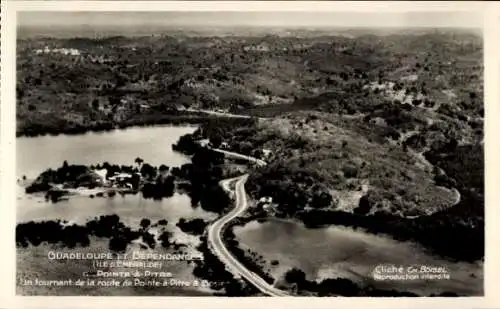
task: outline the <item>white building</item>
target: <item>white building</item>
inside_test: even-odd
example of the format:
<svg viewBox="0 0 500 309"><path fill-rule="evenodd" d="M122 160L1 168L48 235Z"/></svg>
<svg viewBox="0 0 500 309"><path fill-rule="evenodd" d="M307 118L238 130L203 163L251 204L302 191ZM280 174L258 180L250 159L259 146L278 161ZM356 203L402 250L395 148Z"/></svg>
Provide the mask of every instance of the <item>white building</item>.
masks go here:
<svg viewBox="0 0 500 309"><path fill-rule="evenodd" d="M273 200L272 197L262 197L259 199L259 203L264 204L271 204Z"/></svg>
<svg viewBox="0 0 500 309"><path fill-rule="evenodd" d="M115 180L122 181L128 179L132 177L132 175L125 173L121 173L116 175L115 175L111 177L109 177L109 180Z"/></svg>
<svg viewBox="0 0 500 309"><path fill-rule="evenodd" d="M102 184L106 184L106 179L107 169L101 169L97 170L94 170L94 173L100 177Z"/></svg>
<svg viewBox="0 0 500 309"><path fill-rule="evenodd" d="M262 150L263 156L264 158L268 158L272 153L272 151L268 149L264 149Z"/></svg>
<svg viewBox="0 0 500 309"><path fill-rule="evenodd" d="M40 49L35 50L36 55L37 54L39 54L46 53L44 54L53 53L60 53L66 55L78 56L81 54L79 50L78 49L70 48L66 48L52 49L52 50L47 46L45 46L44 50Z"/></svg>
<svg viewBox="0 0 500 309"><path fill-rule="evenodd" d="M205 147L209 146L210 142L209 139L201 139L203 140L199 140L198 143L201 145L199 146Z"/></svg>

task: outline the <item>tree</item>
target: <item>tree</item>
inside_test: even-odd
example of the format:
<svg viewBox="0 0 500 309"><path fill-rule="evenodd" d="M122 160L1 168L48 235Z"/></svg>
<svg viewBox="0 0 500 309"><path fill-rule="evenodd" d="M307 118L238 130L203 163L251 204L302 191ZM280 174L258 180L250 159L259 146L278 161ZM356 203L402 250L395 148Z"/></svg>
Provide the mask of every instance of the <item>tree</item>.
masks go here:
<svg viewBox="0 0 500 309"><path fill-rule="evenodd" d="M99 102L97 98L92 101L92 105L93 109L97 110L98 108L99 110Z"/></svg>
<svg viewBox="0 0 500 309"><path fill-rule="evenodd" d="M264 155L262 150L258 149L254 149L252 152L251 156L256 158L260 158L259 159L263 157L263 155Z"/></svg>
<svg viewBox="0 0 500 309"><path fill-rule="evenodd" d="M357 214L364 215L370 212L371 208L371 204L368 195L365 195L361 197L357 208L354 209L354 213Z"/></svg>
<svg viewBox="0 0 500 309"><path fill-rule="evenodd" d="M130 181L131 186L132 184L132 189L135 190L137 190L139 188L140 182L140 176L138 174L134 173L133 173L131 178Z"/></svg>
<svg viewBox="0 0 500 309"><path fill-rule="evenodd" d="M140 166L144 161L142 158L138 157L137 157L134 162Z"/></svg>
<svg viewBox="0 0 500 309"><path fill-rule="evenodd" d="M165 248L169 248L172 243L170 241L170 237L173 235L170 232L166 231L165 231L159 236L158 240L162 243L160 244Z"/></svg>
<svg viewBox="0 0 500 309"><path fill-rule="evenodd" d="M145 218L143 218L140 223L140 226L144 229L146 229L151 223L151 221L149 219Z"/></svg>
<svg viewBox="0 0 500 309"><path fill-rule="evenodd" d="M177 143L172 145L173 150L181 152L185 154L190 155L194 154L194 153L198 147L199 149L199 145L195 142L194 137L195 134L187 134L180 137ZM200 132L196 132L194 133L200 134Z"/></svg>
<svg viewBox="0 0 500 309"><path fill-rule="evenodd" d="M357 177L358 173L356 166L352 165L346 165L342 167L342 172L343 172L345 177L348 178L353 178Z"/></svg>
<svg viewBox="0 0 500 309"><path fill-rule="evenodd" d="M152 179L156 177L157 173L156 174L156 170L154 167L147 163L144 163L141 168L140 171L141 175L146 178Z"/></svg>
<svg viewBox="0 0 500 309"><path fill-rule="evenodd" d="M210 142L212 145L212 147L216 148L220 147L221 144L223 140L222 136L218 133L214 133L210 138Z"/></svg>
<svg viewBox="0 0 500 309"><path fill-rule="evenodd" d="M114 107L119 106L121 102L121 98L119 97L110 96L108 100L110 105L112 105Z"/></svg>
<svg viewBox="0 0 500 309"><path fill-rule="evenodd" d="M330 206L330 205L332 201L332 197L329 193L325 192L321 192L320 194L315 194L312 199L311 206L315 208L324 208Z"/></svg>
<svg viewBox="0 0 500 309"><path fill-rule="evenodd" d="M306 274L301 270L297 268L294 268L290 270L285 274L285 280L289 283L295 283L299 285L300 284L305 282L306 280Z"/></svg>
<svg viewBox="0 0 500 309"><path fill-rule="evenodd" d="M444 149L446 149L447 152L450 153L454 152L458 146L458 141L454 138L452 137L447 144Z"/></svg>
<svg viewBox="0 0 500 309"><path fill-rule="evenodd" d="M161 164L159 168L159 171L163 173L163 172L167 172L169 169L169 167L163 164Z"/></svg>
<svg viewBox="0 0 500 309"><path fill-rule="evenodd" d="M126 240L122 237L112 237L109 242L109 249L113 251L122 252L126 250L128 244Z"/></svg>
<svg viewBox="0 0 500 309"><path fill-rule="evenodd" d="M239 144L240 151L241 153L246 155L250 155L253 149L252 143L247 141L244 141Z"/></svg>
<svg viewBox="0 0 500 309"><path fill-rule="evenodd" d="M425 100L424 98L424 106L430 108L434 107L435 103L435 102L426 98Z"/></svg>
<svg viewBox="0 0 500 309"><path fill-rule="evenodd" d="M157 188L161 191L161 195L164 197L169 197L173 196L175 189L174 177L172 176L168 176L162 181L159 188Z"/></svg>

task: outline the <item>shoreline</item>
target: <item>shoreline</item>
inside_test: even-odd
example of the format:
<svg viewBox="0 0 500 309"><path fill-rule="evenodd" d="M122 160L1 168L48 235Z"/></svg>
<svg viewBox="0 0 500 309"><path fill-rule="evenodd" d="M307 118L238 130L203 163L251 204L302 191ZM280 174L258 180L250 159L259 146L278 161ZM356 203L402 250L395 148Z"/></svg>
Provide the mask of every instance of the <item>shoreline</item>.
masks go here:
<svg viewBox="0 0 500 309"><path fill-rule="evenodd" d="M146 117L142 119L129 119L119 123L107 122L84 126L77 125L73 126L67 126L59 128L44 127L43 124L35 124L22 129L16 128L16 138L24 137L29 138L45 136L74 135L84 135L91 132L95 133L108 132L119 130L123 130L131 128L143 128L148 127L171 126L175 127L184 126L197 127L205 122L216 119L238 119L247 120L253 118L245 115L206 111L191 110L187 111L179 111L179 114L165 114L157 116L151 115L158 118L150 120Z"/></svg>
<svg viewBox="0 0 500 309"><path fill-rule="evenodd" d="M81 130L76 130L72 128L65 128L61 129L57 132L53 132L50 130L40 130L39 133L34 134L30 134L24 131L16 131L16 138L32 138L48 136L58 136L65 135L69 136L80 135L84 135L90 133L99 133L110 132L120 130L124 130L134 128L159 127L181 127L183 126L196 127L200 124L206 119L200 118L192 121L178 122L173 121L171 122L165 122L161 121L154 123L143 123L121 124L109 127L110 126L94 127L90 126Z"/></svg>
<svg viewBox="0 0 500 309"><path fill-rule="evenodd" d="M421 248L427 254L436 258L442 259L451 262L457 262L457 261L445 256L441 256L431 251L423 245L413 240L400 240L395 238L391 235L386 233L375 233L371 232L367 229L361 226L348 225L336 224L332 224L320 226L308 226L303 222L296 218L286 218L268 217L263 218L254 218L247 221L243 221L236 225L231 228L233 228L237 226L241 228L250 223L255 222L262 224L268 222L274 222L288 224L295 224L299 226L308 230L316 230L333 228L355 232L360 232L372 236L380 237L399 242L411 244L413 246L417 246ZM483 265L484 261L482 259L478 259L473 261L463 260L459 260L458 262L472 265Z"/></svg>
<svg viewBox="0 0 500 309"><path fill-rule="evenodd" d="M257 267L261 271L265 273L267 272L276 283L281 282L283 285L285 278L285 273L277 277L272 274L273 265L268 256L266 260L264 252L248 246L240 238L236 236L234 229L237 227L243 229L246 224L257 223L262 224L268 222L272 222L292 224L297 224L302 227L309 230L314 230L318 228L309 228L302 223L293 219L274 218L269 217L267 218L244 218L233 223L225 233L225 241L230 243L229 250L234 254L239 251L241 255L245 256L244 260L253 267ZM326 281L347 280L357 284L360 289L360 291L370 286L377 290L388 292L403 293L412 293L415 295L407 295L420 297L433 296L422 291L426 290L419 287L403 287L392 289L390 287L384 286L384 282L377 282L376 286L369 283L365 285L358 282L352 277L336 276L331 277L318 275L319 277L309 282ZM346 231L365 234L369 237L375 236L388 239L418 247L422 250L422 253L439 261L440 260L446 263L455 263L453 261L427 251L423 246L411 241L401 241L394 239L389 235L377 234L372 234L364 229L338 225L329 225L321 228L324 229L336 228ZM470 274L474 274L474 277L483 275L484 261L478 260L473 262L463 261L458 262L470 267ZM455 296L477 296L475 295L462 294L457 290L442 288L442 293L456 294ZM244 248L248 248L250 255L246 253ZM305 289L305 293L312 292ZM254 254L262 259L255 258ZM277 260L281 264L282 260Z"/></svg>

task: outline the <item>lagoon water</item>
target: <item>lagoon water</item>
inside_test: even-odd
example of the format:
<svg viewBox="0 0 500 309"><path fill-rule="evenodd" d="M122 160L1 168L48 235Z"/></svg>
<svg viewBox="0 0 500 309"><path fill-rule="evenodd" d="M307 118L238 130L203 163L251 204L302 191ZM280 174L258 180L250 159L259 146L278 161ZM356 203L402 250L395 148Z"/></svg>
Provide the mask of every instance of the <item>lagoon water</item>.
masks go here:
<svg viewBox="0 0 500 309"><path fill-rule="evenodd" d="M182 135L194 132L196 127L157 126L153 127L136 128L78 135L67 135L18 138L16 147L17 153L16 173L19 180L24 175L31 181L47 168L59 168L66 159L71 164L82 164L89 165L107 162L114 164L133 165L136 157L140 157L146 162L156 166L163 164L170 166L179 166L190 161L189 157L173 151L171 146ZM17 222L52 220L59 219L81 224L100 215L117 214L126 225L137 229L142 218L149 218L153 224L162 218L168 221L167 230L172 232L174 241L188 245L187 251L192 250L199 240L195 237L184 233L175 225L180 218L202 218L206 220L216 219L217 215L192 206L188 195L176 193L173 197L159 201L142 198L140 194L121 196L91 198L87 196L75 196L57 203L45 202L43 195L28 195L24 193L23 180L18 186L16 213ZM88 270L89 266L73 261L55 263L47 260L47 252L55 249L45 245L34 248L17 248L17 272L18 278L49 280L79 277L83 271ZM97 289L93 288L84 289L73 287L58 288L18 286L18 293L24 295L203 295L210 292L193 289L166 288L158 289L114 288ZM193 280L192 267L183 262L171 262L161 267L175 274L176 279ZM89 248L65 249L72 252L93 251L107 251L108 240L94 239ZM129 250L139 250L139 245L131 245ZM157 246L156 251L166 250Z"/></svg>
<svg viewBox="0 0 500 309"><path fill-rule="evenodd" d="M180 136L193 132L197 129L193 126L156 126L152 127L134 127L106 132L91 132L80 135L62 135L54 136L26 137L16 138L16 171L19 178L25 175L29 178L33 178L48 168L56 168L61 166L65 159L71 164L94 164L107 162L115 164L133 165L136 157L141 157L146 162L156 166L162 164L170 166L178 166L189 162L189 158L179 153L172 151L171 145L177 141Z"/></svg>
<svg viewBox="0 0 500 309"><path fill-rule="evenodd" d="M253 221L242 227L236 227L234 232L238 240L247 248L262 255L265 261L278 260L280 265L272 268L271 272L275 278L281 278L285 272L294 267L302 269L307 275L309 280L318 280L337 277L348 278L361 285L371 285L383 289L393 289L401 291L409 291L422 295L429 295L433 293L452 292L462 295L478 296L483 294L483 274L482 263L457 263L437 257L425 251L421 246L408 242L400 242L386 236L370 234L359 230L337 226L314 229L309 229L297 222L280 220L271 220L261 223ZM394 281L375 281L372 273L377 265L387 265L390 264L406 267L414 265L423 265L436 267L441 266L446 267L450 275L450 280L416 280Z"/></svg>
<svg viewBox="0 0 500 309"><path fill-rule="evenodd" d="M426 295L447 291L468 295L483 295L483 273L481 264L455 263L433 256L417 245L342 227L333 227L317 229L308 229L296 222L268 221L263 223L251 222L243 227L236 227L235 233L240 243L264 256L266 261L279 260L279 265L271 270L274 276L279 277L291 267L299 267L306 272L310 280L336 276L347 277L361 284L371 284L379 288L411 291ZM64 135L17 139L17 174L20 179L24 174L31 180L47 168L58 168L65 159L72 164L95 164L104 162L131 165L138 156L154 166L162 165L177 166L189 162L189 158L171 150L171 144L176 142L180 136L195 131L195 127L161 127L132 128L108 132L69 136ZM17 222L63 219L73 222L82 223L99 215L116 214L128 225L136 228L142 218L148 218L154 223L161 219L169 220L167 228L173 232L173 239L182 243L196 243L196 238L180 231L175 225L180 218L193 218L216 219L216 214L192 207L188 195L178 194L162 201L144 200L139 194L135 195L94 198L80 196L56 203L45 202L43 196L26 195L22 187L18 185ZM49 249L45 246L17 250L18 278L63 279L67 276L80 274L89 266L72 263L54 263L47 260L46 255ZM371 273L376 266L381 264L446 266L449 270L452 280L416 281L374 281ZM18 287L18 293L24 295L204 295L211 294L206 291L179 289L84 289L66 288L54 290L49 288ZM184 263L173 263L165 266L179 278L193 281L192 268ZM70 250L107 250L107 240L95 240L90 248Z"/></svg>
<svg viewBox="0 0 500 309"><path fill-rule="evenodd" d="M16 166L18 178L25 174L28 179L34 179L42 172L49 168L59 168L66 159L71 164L83 164L88 165L107 162L122 165L133 165L135 158L140 157L146 162L156 166L163 164L170 166L178 166L190 162L189 157L173 151L171 147L182 135L194 132L197 127L158 126L160 127L132 128L101 133L92 132L82 135L64 135L17 139L17 162ZM42 196L24 194L24 188L18 186L17 221L22 222L33 220L64 219L81 223L96 216L116 213L128 224L137 225L143 217L151 220L168 219L177 221L180 217L189 218L195 217L212 218L216 215L192 207L188 196L184 194L176 194L172 197L161 201L147 200L142 198L140 194L123 196L117 195L112 198L91 198L84 196L75 197L55 203L45 202Z"/></svg>

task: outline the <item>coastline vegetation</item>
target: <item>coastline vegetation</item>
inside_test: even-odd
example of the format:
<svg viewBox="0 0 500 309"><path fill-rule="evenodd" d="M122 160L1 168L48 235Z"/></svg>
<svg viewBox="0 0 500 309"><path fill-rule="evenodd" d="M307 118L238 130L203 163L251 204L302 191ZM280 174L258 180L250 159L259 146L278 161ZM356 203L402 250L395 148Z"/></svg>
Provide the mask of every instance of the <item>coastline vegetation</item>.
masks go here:
<svg viewBox="0 0 500 309"><path fill-rule="evenodd" d="M44 244L60 244L67 248L84 247L89 247L91 237L104 238L109 240L109 249L113 252L123 252L132 241L140 239L150 248L154 248L156 243L153 235L148 230L143 227L137 230L132 229L121 222L118 215L104 215L88 221L84 225L74 224L69 225L67 222L59 220L52 220L36 222L32 221L24 223L18 223L16 227L16 245L19 247L38 246ZM169 248L172 244L170 232L163 230L159 237L161 244L164 248Z"/></svg>
<svg viewBox="0 0 500 309"><path fill-rule="evenodd" d="M187 193L190 197L193 206L200 205L202 209L218 213L225 211L230 204L229 197L218 184L227 174L224 165L224 155L206 148L197 147L192 155L191 162L178 167L169 167L165 165L155 167L145 162L140 158L135 159L137 166L115 165L106 162L89 166L69 164L65 161L62 166L54 170L50 169L43 172L30 184L25 189L26 193L46 192L46 199L56 202L66 195L70 193L72 189L84 188L91 189L102 189L108 191L108 196L112 197L117 191L123 194L136 194L140 192L144 198L161 199L173 196L176 190ZM100 198L104 196L103 192L99 192L94 195ZM104 178L101 173L103 170L105 174Z"/></svg>
<svg viewBox="0 0 500 309"><path fill-rule="evenodd" d="M176 225L183 231L183 232L195 235L202 235L204 232L207 225L207 222L200 218L189 220L187 220L183 218L182 217Z"/></svg>

